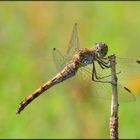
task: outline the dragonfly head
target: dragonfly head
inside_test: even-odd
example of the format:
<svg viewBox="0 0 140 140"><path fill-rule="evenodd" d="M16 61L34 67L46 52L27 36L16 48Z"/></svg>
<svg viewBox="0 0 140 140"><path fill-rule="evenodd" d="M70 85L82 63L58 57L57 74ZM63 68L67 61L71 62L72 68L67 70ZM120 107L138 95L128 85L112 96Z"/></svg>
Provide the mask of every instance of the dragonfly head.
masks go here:
<svg viewBox="0 0 140 140"><path fill-rule="evenodd" d="M96 56L99 58L102 58L106 56L108 51L108 47L105 43L99 42L101 43L96 43L96 47L95 48L96 52Z"/></svg>

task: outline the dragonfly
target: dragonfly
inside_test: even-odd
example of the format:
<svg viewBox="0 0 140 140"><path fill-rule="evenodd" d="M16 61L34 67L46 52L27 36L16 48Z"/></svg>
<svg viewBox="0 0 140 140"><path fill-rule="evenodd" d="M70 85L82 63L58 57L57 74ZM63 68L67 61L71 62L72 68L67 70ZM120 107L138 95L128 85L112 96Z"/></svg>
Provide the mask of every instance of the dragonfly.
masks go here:
<svg viewBox="0 0 140 140"><path fill-rule="evenodd" d="M107 78L111 77L111 75L103 75L98 73L96 67L97 64L102 70L111 68L110 67L110 65L109 60L107 56L108 50L108 45L102 42L97 43L91 48L80 48L78 35L77 34L77 23L75 23L73 27L73 28L66 55L62 55L62 54L58 49L54 48L53 49L53 56L55 64L59 72L51 79L34 91L28 96L24 98L24 99L19 105L16 113L19 114L28 105L35 99L43 93L55 85L68 79L74 77L77 73L79 71L82 69L86 72L91 76L91 81L93 81L97 83L101 83L102 88L104 83L105 87L105 88L110 86L107 85L111 85L111 82L106 81ZM132 94L130 89L125 86L119 85L118 86L119 89L126 93L126 95L131 96L131 99L135 100L135 96ZM133 63L140 66L140 60L136 59L137 60L133 60ZM90 65L93 68L89 70L88 66ZM127 59L123 59L129 62L131 60ZM120 70L116 75L120 75Z"/></svg>

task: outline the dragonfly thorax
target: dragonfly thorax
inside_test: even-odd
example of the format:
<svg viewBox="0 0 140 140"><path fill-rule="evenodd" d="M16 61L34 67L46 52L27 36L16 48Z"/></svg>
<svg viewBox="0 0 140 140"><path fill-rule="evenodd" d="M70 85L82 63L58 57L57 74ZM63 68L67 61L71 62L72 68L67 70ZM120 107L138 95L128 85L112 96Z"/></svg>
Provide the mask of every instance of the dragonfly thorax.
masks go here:
<svg viewBox="0 0 140 140"><path fill-rule="evenodd" d="M81 60L81 63L84 65L92 64L93 63L93 59L91 58L85 58Z"/></svg>

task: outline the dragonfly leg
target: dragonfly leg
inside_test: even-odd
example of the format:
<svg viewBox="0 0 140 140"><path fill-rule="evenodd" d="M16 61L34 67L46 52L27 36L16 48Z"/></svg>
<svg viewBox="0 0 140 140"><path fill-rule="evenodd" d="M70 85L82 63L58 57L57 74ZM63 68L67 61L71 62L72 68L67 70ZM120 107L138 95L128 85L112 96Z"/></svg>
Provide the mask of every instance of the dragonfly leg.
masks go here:
<svg viewBox="0 0 140 140"><path fill-rule="evenodd" d="M107 76L103 76L98 79L103 79L109 77L111 77L111 75L105 75ZM116 73L117 75L121 73L121 71L120 71Z"/></svg>
<svg viewBox="0 0 140 140"><path fill-rule="evenodd" d="M109 60L106 62L96 57L96 59L99 64L104 70L103 65L105 68L110 68L110 65L107 64L109 64ZM104 59L105 59L105 58L104 57ZM102 66L101 66L101 65L102 65Z"/></svg>
<svg viewBox="0 0 140 140"><path fill-rule="evenodd" d="M95 67L95 63L93 62L92 75L92 79L94 82L94 76L96 79L100 79L99 78L97 75Z"/></svg>
<svg viewBox="0 0 140 140"><path fill-rule="evenodd" d="M97 62L100 66L102 69L106 69L105 68L98 60Z"/></svg>
<svg viewBox="0 0 140 140"><path fill-rule="evenodd" d="M106 68L110 68L110 65L106 64L103 60L98 59L99 60L97 60L99 64L100 62L100 65L104 66Z"/></svg>
<svg viewBox="0 0 140 140"><path fill-rule="evenodd" d="M104 59L104 63L106 64L110 64L108 63L110 62L108 58L101 58ZM108 61L105 61L106 60Z"/></svg>
<svg viewBox="0 0 140 140"><path fill-rule="evenodd" d="M94 61L93 63L92 76L92 80L96 82L107 83L112 83L109 81L103 81L97 79L104 79L99 77L98 78L96 71ZM96 79L95 80L95 78L96 78Z"/></svg>
<svg viewBox="0 0 140 140"><path fill-rule="evenodd" d="M110 77L110 75L100 77L98 76L97 75L95 67L95 66L94 62L93 64L92 77L93 80L94 78L94 74L95 76L95 78L98 79L103 79L107 77ZM98 62L98 64L102 67L100 68L105 69L105 67Z"/></svg>

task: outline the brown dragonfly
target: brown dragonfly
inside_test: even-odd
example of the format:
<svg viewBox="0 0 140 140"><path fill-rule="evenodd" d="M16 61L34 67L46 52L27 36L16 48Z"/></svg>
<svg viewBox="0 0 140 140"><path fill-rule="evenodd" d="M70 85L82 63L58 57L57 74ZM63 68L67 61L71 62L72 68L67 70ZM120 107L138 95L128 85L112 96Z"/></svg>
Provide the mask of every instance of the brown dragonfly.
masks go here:
<svg viewBox="0 0 140 140"><path fill-rule="evenodd" d="M26 97L25 98L19 105L18 110L17 108L17 112L19 115L21 111L29 104L35 99L47 90L57 84L76 75L76 74L80 69L85 68L87 69L84 70L87 71L90 75L91 73L91 80L98 83L105 84L112 83L106 80L110 75L103 76L97 72L95 64L95 61L101 69L106 69L110 68L109 60L107 56L108 50L108 46L104 43L100 42L95 44L95 47L91 48L92 49L83 48L79 48L79 41L77 33L77 24L75 23L73 27L73 29L71 37L66 54L68 54L66 56L61 54L61 52L55 48L53 50L53 55L54 61L59 71L59 73L50 80L34 91L33 93ZM135 97L127 87L120 85L117 87L128 95L131 96L131 99L135 100ZM133 63L138 64L140 63L140 61L138 60L133 60ZM89 69L87 67L88 65L92 66L92 70L90 72ZM126 59L126 61L131 61L128 59ZM120 72L118 72L118 76Z"/></svg>

